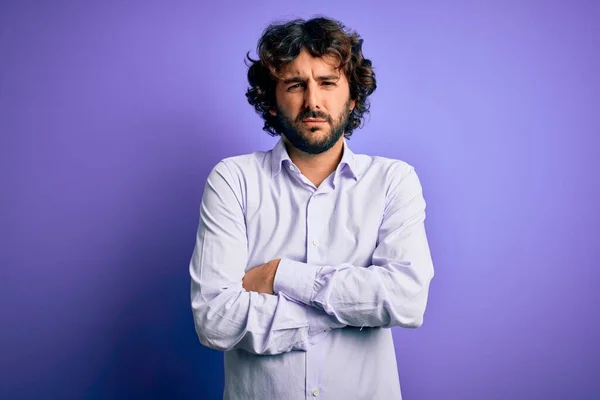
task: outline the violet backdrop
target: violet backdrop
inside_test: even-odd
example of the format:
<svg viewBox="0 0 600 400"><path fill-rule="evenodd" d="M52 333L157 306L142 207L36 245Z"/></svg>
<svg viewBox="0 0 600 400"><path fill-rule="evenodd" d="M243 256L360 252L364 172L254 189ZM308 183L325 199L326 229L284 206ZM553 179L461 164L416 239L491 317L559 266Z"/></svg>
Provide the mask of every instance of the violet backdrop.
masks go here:
<svg viewBox="0 0 600 400"><path fill-rule="evenodd" d="M353 151L402 159L417 167L428 203L427 227L436 270L424 325L416 330L393 329L404 400L600 399L599 301L600 155L600 3L592 1L510 1L352 2L110 1L1 1L0 9L0 399L220 399L223 385L222 354L202 347L195 336L189 302L188 262L193 248L200 198L208 172L221 158L271 148L276 140L261 130L262 122L245 100L246 79L245 52L253 52L262 30L273 20L322 14L339 19L364 36L364 54L374 62L378 83L367 124L348 141Z"/></svg>

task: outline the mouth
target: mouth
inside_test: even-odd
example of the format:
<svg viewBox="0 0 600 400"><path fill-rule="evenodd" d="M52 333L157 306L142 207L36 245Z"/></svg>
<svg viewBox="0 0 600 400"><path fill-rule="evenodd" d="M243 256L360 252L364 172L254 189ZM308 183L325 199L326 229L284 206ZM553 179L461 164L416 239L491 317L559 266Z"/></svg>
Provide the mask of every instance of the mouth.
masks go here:
<svg viewBox="0 0 600 400"><path fill-rule="evenodd" d="M327 122L326 120L320 119L306 119L302 120L302 123L307 124L322 124Z"/></svg>

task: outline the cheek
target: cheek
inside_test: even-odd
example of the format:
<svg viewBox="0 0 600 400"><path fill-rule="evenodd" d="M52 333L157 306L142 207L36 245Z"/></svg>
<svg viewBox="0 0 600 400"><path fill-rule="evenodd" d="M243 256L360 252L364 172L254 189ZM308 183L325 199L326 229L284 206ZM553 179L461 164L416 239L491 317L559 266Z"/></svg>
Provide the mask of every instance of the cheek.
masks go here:
<svg viewBox="0 0 600 400"><path fill-rule="evenodd" d="M288 119L295 120L296 116L300 113L301 104L296 104L297 102L292 101L288 101L283 103L279 103L279 107L284 116Z"/></svg>

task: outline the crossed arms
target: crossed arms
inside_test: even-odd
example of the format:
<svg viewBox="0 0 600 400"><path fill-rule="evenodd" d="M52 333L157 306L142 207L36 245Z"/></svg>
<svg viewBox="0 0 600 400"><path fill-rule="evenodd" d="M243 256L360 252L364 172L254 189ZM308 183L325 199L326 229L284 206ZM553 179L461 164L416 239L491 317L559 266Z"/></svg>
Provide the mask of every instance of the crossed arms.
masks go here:
<svg viewBox="0 0 600 400"><path fill-rule="evenodd" d="M324 331L349 326L389 327L396 326L415 328L422 324L431 280L434 272L424 225L425 205L419 180L413 168L401 173L390 187L383 218L378 234L378 244L372 256L372 265L366 268L344 263L337 265L314 265L282 258L257 266L245 273L248 254L245 222L242 207L231 183L233 179L225 162L221 160L209 174L203 195L195 247L190 263L191 289L191 301L196 331L202 345L218 350L242 349L255 354L278 354L294 350L307 351L316 335Z"/></svg>

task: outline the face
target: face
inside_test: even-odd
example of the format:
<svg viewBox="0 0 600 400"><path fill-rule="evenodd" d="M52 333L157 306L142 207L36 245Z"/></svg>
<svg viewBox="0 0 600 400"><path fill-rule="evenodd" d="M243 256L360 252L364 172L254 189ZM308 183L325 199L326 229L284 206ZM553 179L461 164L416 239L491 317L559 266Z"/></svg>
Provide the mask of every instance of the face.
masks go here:
<svg viewBox="0 0 600 400"><path fill-rule="evenodd" d="M349 84L345 74L337 69L337 60L332 56L318 57L313 57L304 48L297 57L280 71L281 77L276 86L276 108L271 110L271 114L276 116L283 130L283 134L294 147L306 153L313 154L319 154L330 149L338 142L343 134L351 111L355 105L355 101L350 99Z"/></svg>

